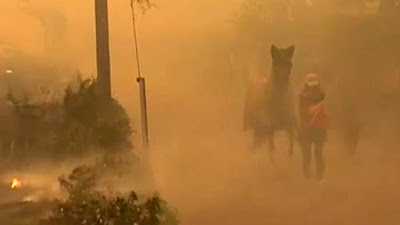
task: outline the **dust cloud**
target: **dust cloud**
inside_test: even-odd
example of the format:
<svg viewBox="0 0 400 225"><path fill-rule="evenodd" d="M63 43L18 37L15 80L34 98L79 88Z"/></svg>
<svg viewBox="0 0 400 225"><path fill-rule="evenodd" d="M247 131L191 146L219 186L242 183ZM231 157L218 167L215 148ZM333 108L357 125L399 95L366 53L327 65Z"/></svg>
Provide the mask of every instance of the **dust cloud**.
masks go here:
<svg viewBox="0 0 400 225"><path fill-rule="evenodd" d="M256 52L237 50L235 20L243 0L201 0L195 1L173 0L160 0L154 3L157 7L138 17L139 40L142 68L147 82L152 166L156 185L162 196L178 209L183 224L222 224L226 225L255 224L305 224L397 224L399 220L400 183L397 177L400 157L396 117L377 107L373 113L365 113L368 123L363 130L356 157L349 160L343 149L338 130L332 129L326 149L327 172L325 181L321 183L303 179L301 172L301 153L297 145L292 160L287 157L285 136L278 133L277 146L277 161L272 165L268 160L266 151L250 152L251 134L244 132L242 124L244 96L248 76L269 72L269 44L276 43L284 45L297 44L294 59L293 85L298 88L307 72L325 72L341 79L356 71L348 64L335 64L335 57L342 55L351 58L350 53L343 49L333 49L315 41L313 51L322 54L331 60L331 65L317 65L321 55L314 55L313 63L304 61L309 49L302 47L314 42L305 38L298 42L295 37L286 38L284 30L273 37L265 36L266 43L251 47ZM53 58L74 66L87 76L96 74L95 63L94 22L93 1L38 0L0 1L0 44L15 47L28 54L48 58ZM127 110L137 131L134 137L136 143L140 142L140 116L138 91L129 0L114 0L109 2L111 60L113 94ZM344 99L334 85L336 79L327 78L328 98L336 102ZM391 85L396 78L396 72L381 70L381 62L375 62L377 69L386 74L384 82ZM318 32L330 34L336 30L327 30L316 23ZM373 78L358 76L360 84ZM377 57L362 61L368 64ZM380 91L372 91L365 98ZM334 105L332 110L338 110L338 106ZM256 61L261 54L263 60Z"/></svg>

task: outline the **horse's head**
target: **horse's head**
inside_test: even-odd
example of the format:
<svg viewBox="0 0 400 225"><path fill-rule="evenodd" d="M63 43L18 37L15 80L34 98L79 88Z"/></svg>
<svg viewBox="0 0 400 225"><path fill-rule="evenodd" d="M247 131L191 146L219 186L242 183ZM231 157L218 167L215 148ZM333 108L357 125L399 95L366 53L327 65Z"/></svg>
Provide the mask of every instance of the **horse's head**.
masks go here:
<svg viewBox="0 0 400 225"><path fill-rule="evenodd" d="M291 46L287 48L278 48L274 45L271 46L272 66L272 75L276 81L287 83L289 82L289 78L291 73L292 63L292 58L294 53L295 47L294 45Z"/></svg>

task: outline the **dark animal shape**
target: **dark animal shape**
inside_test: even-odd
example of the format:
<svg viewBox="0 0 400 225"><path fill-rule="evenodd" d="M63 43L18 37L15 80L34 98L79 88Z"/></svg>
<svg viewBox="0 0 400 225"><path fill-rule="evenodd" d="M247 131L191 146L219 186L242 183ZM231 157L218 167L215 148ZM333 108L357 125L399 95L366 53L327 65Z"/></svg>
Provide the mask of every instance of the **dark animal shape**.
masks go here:
<svg viewBox="0 0 400 225"><path fill-rule="evenodd" d="M251 85L248 90L245 103L245 109L244 122L245 130L252 130L254 135L254 148L259 148L267 139L269 144L269 152L272 161L275 147L274 142L274 134L276 131L283 130L287 132L289 136L289 155L293 155L293 143L296 124L293 96L289 81L292 67L292 59L295 49L294 45L288 48L278 48L273 44L271 48L272 64L272 70L270 76L267 81L258 81Z"/></svg>

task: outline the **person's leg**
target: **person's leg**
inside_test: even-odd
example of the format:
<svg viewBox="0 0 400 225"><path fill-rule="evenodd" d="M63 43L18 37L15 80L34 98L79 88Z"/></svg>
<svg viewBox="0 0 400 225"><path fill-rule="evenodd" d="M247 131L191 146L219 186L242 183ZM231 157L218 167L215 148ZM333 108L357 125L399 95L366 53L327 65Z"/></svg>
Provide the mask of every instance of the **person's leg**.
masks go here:
<svg viewBox="0 0 400 225"><path fill-rule="evenodd" d="M261 148L265 141L265 135L262 130L257 128L258 129L254 129L253 134L253 143L252 150L255 151L256 151Z"/></svg>
<svg viewBox="0 0 400 225"><path fill-rule="evenodd" d="M273 131L269 131L267 135L268 141L268 151L271 162L275 161L274 160L275 148L274 136L274 132Z"/></svg>
<svg viewBox="0 0 400 225"><path fill-rule="evenodd" d="M358 143L359 141L361 129L361 126L358 124L352 124L348 126L347 129L345 133L345 142L348 153L351 158L355 157L356 152Z"/></svg>
<svg viewBox="0 0 400 225"><path fill-rule="evenodd" d="M307 140L302 140L300 144L301 146L303 158L303 172L305 177L308 178L310 177L310 168L311 160L312 144L311 142Z"/></svg>
<svg viewBox="0 0 400 225"><path fill-rule="evenodd" d="M287 132L289 141L289 146L288 153L289 157L292 157L293 156L293 152L294 138L294 129L289 128L288 130L287 128Z"/></svg>
<svg viewBox="0 0 400 225"><path fill-rule="evenodd" d="M316 162L317 175L317 179L320 180L322 179L325 171L325 164L323 154L323 142L316 142L314 145L315 156Z"/></svg>

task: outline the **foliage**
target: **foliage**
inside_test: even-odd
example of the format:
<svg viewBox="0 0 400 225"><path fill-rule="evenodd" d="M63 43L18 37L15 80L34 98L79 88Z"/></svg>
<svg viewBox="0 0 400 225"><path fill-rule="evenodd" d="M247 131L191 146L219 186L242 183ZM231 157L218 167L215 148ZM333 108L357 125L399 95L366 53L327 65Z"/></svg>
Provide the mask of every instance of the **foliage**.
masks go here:
<svg viewBox="0 0 400 225"><path fill-rule="evenodd" d="M53 137L59 127L58 125L62 123L62 117L61 106L58 102L54 101L49 102L39 98L28 97L28 95L24 93L20 96L10 91L7 96L8 101L12 104L12 115L7 119L14 122L7 126L10 133L2 137L5 143L9 142L16 148L16 152L21 158L28 157L35 155L39 157L44 152L49 150L54 143Z"/></svg>
<svg viewBox="0 0 400 225"><path fill-rule="evenodd" d="M65 89L64 99L50 99L42 93L37 95L33 95L23 94L20 96L12 92L8 93L7 99L11 103L13 111L13 117L17 125L15 130L11 136L14 139L16 151L26 157L61 156L72 155L89 153L88 150L93 149L97 151L116 152L118 151L129 150L132 146L130 139L132 131L129 118L122 106L115 99L105 100L96 94L96 80L92 79L85 79L83 80L79 78L76 83L72 84Z"/></svg>
<svg viewBox="0 0 400 225"><path fill-rule="evenodd" d="M60 177L59 180L60 185L63 189L67 191L71 200L75 200L85 198L86 195L90 195L96 183L96 174L94 169L87 166L81 166L76 168L72 171L72 172L67 178L63 176Z"/></svg>
<svg viewBox="0 0 400 225"><path fill-rule="evenodd" d="M155 6L152 2L151 0L130 0L132 5L135 4L138 6L140 10L144 13L148 10L153 7L155 7Z"/></svg>
<svg viewBox="0 0 400 225"><path fill-rule="evenodd" d="M240 38L246 40L249 46L259 38L263 38L263 41L268 43L277 42L300 43L309 50L312 48L312 44L325 44L329 46L341 44L342 37L351 38L355 45L359 41L364 39L368 42L373 40L375 45L380 45L382 40L387 40L392 42L391 37L399 35L397 26L400 21L400 13L391 16L378 8L373 13L366 10L368 1L352 1L358 4L349 4L350 0L342 1L308 1L304 0L294 1L268 0L245 0L242 5L236 18L236 26ZM394 3L388 8L399 11L400 7ZM369 31L371 37L365 38L365 31ZM347 13L350 11L354 11L359 13ZM382 3L387 1L381 0Z"/></svg>
<svg viewBox="0 0 400 225"><path fill-rule="evenodd" d="M131 192L131 194L127 196L107 197L103 195L90 195L81 201L73 201L69 200L65 201L58 201L52 215L40 222L40 225L70 225L83 224L104 225L108 225L112 224L117 225L149 225L168 224L173 225L179 223L165 223L165 205L166 203L157 196L154 196L144 202L139 201L135 192Z"/></svg>
<svg viewBox="0 0 400 225"><path fill-rule="evenodd" d="M269 61L269 46L273 44L284 45L297 44L294 71L294 83L301 83L305 74L312 72L321 74L325 84L331 84L328 88L339 90L352 98L355 94L365 94L362 98L368 98L372 95L378 95L384 87L378 86L390 78L382 76L382 72L391 73L388 71L400 66L400 46L397 41L400 37L400 13L392 15L378 8L373 12L366 10L369 1L307 1L245 0L236 20L239 46L243 49L251 49L247 54L253 54L257 58L262 58L261 63L256 67L261 67L260 71L264 71L265 63ZM246 62L249 55L237 54L238 62ZM392 0L390 7L394 10L400 10L400 6L395 5ZM372 80L363 79L362 78L367 77ZM371 83L375 85L371 89ZM294 3L288 5L289 1ZM243 53L242 49L238 53ZM349 4L353 2L358 4ZM387 1L381 0L382 3Z"/></svg>
<svg viewBox="0 0 400 225"><path fill-rule="evenodd" d="M129 140L131 133L130 120L122 106L115 100L108 101L96 94L96 81L91 79L79 81L76 88L69 86L66 90L63 104L65 121L63 129L67 131L66 139L61 142L62 145L66 145L75 150L81 151L89 146L99 147L103 149L129 149L131 144Z"/></svg>
<svg viewBox="0 0 400 225"><path fill-rule="evenodd" d="M105 194L96 190L96 183L103 172L96 170L96 167L81 166L74 169L68 177L60 177L59 181L62 188L67 191L68 197L65 201L59 199L54 202L55 206L50 216L42 220L40 225L70 225L83 224L106 225L175 225L179 224L176 213L169 208L166 202L156 195L146 199L142 199L133 191L125 195L117 194Z"/></svg>

